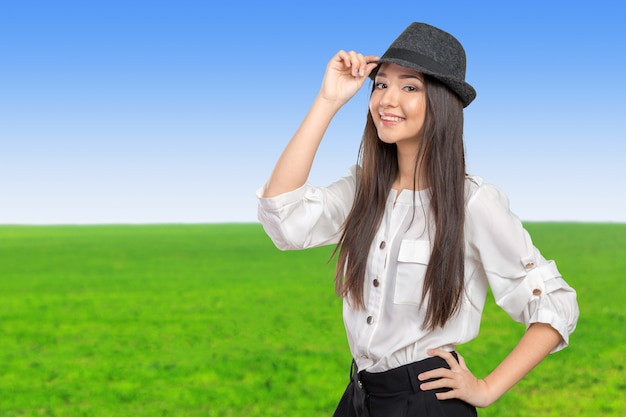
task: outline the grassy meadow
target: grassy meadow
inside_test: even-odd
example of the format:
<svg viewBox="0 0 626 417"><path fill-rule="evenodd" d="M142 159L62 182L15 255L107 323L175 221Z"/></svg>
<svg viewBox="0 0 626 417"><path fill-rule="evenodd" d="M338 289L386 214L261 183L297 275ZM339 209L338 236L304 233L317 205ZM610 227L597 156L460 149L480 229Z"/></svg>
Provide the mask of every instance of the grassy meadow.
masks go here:
<svg viewBox="0 0 626 417"><path fill-rule="evenodd" d="M219 225L63 226L0 226L0 417L61 416L125 417L192 416L225 417L330 416L347 382L350 358L341 317L341 301L333 294L332 265L327 263L332 248L290 252L278 252L257 224L227 224ZM525 416L626 416L626 224L530 223L526 226L546 258L555 259L563 276L578 292L581 316L569 348L548 357L538 368L490 408L478 411L480 416L520 417ZM524 331L488 299L479 338L459 348L476 376L484 376L508 353Z"/></svg>

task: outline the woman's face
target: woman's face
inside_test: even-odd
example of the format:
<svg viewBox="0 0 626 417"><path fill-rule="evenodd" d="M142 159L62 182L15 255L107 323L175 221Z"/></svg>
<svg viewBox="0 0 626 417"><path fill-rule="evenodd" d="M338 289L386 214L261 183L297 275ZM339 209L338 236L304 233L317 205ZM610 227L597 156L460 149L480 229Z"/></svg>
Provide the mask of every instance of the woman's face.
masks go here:
<svg viewBox="0 0 626 417"><path fill-rule="evenodd" d="M421 73L395 64L383 64L376 75L374 82L374 89L370 97L369 109L381 141L388 143L394 143L399 147L417 148L424 125L426 109L426 95L424 77Z"/></svg>

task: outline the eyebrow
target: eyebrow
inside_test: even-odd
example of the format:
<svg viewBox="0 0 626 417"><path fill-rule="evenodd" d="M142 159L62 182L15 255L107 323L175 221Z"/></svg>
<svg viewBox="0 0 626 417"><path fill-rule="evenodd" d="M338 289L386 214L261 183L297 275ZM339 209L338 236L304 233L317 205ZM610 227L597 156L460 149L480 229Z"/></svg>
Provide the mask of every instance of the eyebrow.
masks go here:
<svg viewBox="0 0 626 417"><path fill-rule="evenodd" d="M398 76L398 78L403 79L416 79L422 82L424 82L424 80L423 76L406 73L407 74L402 74ZM387 77L387 76L384 72L381 72L377 73L376 77L380 76L383 77Z"/></svg>

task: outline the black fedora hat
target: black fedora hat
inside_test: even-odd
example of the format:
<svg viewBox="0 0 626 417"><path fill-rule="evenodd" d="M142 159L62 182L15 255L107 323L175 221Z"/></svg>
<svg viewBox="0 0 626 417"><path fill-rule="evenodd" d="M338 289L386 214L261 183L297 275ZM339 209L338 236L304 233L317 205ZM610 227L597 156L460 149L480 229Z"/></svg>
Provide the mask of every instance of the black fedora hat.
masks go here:
<svg viewBox="0 0 626 417"><path fill-rule="evenodd" d="M440 81L452 90L461 100L465 108L476 98L476 90L465 81L466 63L466 54L460 42L450 34L433 26L423 23L412 23L404 30L381 57L379 63L392 63L412 69L428 75ZM374 79L376 71L369 76Z"/></svg>

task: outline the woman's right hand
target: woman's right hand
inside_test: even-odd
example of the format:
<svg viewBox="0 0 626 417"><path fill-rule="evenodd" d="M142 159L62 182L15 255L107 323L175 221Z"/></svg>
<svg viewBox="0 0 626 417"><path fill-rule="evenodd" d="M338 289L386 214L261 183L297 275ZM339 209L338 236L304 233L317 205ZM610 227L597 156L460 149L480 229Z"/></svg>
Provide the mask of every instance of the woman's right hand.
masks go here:
<svg viewBox="0 0 626 417"><path fill-rule="evenodd" d="M331 59L327 66L319 96L323 99L341 106L351 99L362 86L372 71L377 67L379 58L380 57L372 55L368 56L352 51L348 52L341 50Z"/></svg>
<svg viewBox="0 0 626 417"><path fill-rule="evenodd" d="M269 198L301 187L307 180L317 150L326 130L337 111L356 94L372 71L378 64L378 56L366 56L353 52L339 51L328 63L320 91L300 126L282 153L264 190L263 197Z"/></svg>

